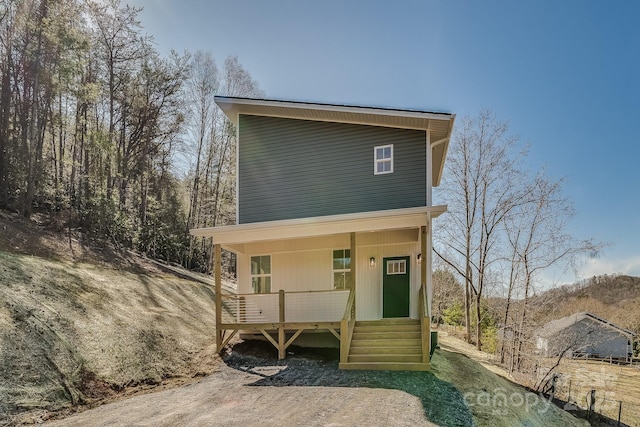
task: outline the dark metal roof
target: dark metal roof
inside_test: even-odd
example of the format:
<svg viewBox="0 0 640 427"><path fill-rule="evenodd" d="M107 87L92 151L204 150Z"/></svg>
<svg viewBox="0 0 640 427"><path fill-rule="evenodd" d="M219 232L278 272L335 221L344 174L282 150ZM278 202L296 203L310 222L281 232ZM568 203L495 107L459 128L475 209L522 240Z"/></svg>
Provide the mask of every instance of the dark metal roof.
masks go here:
<svg viewBox="0 0 640 427"><path fill-rule="evenodd" d="M352 104L340 104L316 102L304 101L287 100L268 98L238 97L220 96L216 96L216 100L225 100L232 101L236 100L255 101L273 102L287 104L295 104L307 106L315 106L334 107L363 109L374 110L378 110L401 113L424 113L447 116L452 116L452 113L413 109L403 109L386 107L370 106L364 106Z"/></svg>

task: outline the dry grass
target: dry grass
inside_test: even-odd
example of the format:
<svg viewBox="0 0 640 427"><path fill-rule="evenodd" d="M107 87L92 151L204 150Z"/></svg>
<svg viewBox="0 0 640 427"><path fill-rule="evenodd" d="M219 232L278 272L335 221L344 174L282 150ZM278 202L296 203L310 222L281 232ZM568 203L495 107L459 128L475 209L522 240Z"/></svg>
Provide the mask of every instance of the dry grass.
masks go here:
<svg viewBox="0 0 640 427"><path fill-rule="evenodd" d="M619 402L622 401L622 407L621 422L633 427L640 427L640 368L636 366L609 364L605 362L570 360L566 359L562 361L556 370L560 375L556 395L560 399L573 403L585 409L588 405L588 396L591 390L596 390L595 401L595 412L617 421L619 406ZM548 365L554 361L548 361Z"/></svg>
<svg viewBox="0 0 640 427"><path fill-rule="evenodd" d="M623 408L621 421L632 427L640 427L640 367L591 361L563 359L561 363L556 369L560 376L557 384L555 397L564 401L572 403L583 409L587 408L587 395L592 389L596 389L596 412L617 421L619 401L623 401ZM497 365L492 354L479 351L473 346L441 329L439 335L439 341L442 348L447 350L460 352L489 370L509 380L533 386L531 379L524 375L518 375L510 376L508 371ZM550 367L555 363L555 359L541 359L540 366ZM542 377L547 371L540 369L538 374Z"/></svg>
<svg viewBox="0 0 640 427"><path fill-rule="evenodd" d="M78 404L93 404L136 386L160 384L168 379L188 378L213 372L220 361L214 350L215 304L211 284L188 280L161 271L141 258L120 255L114 264L108 264L107 249L96 257L91 256L93 249L77 247L74 252L83 254L80 261L71 254L68 246L53 234L37 234L29 224L17 226L17 220L0 219L0 425L26 411L58 410ZM31 251L45 256L35 256L22 253Z"/></svg>

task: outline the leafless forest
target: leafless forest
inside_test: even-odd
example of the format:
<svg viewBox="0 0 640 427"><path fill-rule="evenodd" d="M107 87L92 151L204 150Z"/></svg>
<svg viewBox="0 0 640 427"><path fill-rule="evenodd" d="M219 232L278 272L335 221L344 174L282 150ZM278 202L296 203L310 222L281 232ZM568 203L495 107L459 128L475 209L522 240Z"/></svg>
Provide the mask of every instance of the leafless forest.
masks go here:
<svg viewBox="0 0 640 427"><path fill-rule="evenodd" d="M0 208L11 209L27 217L33 212L46 213L54 226L83 231L109 240L118 247L131 248L155 257L206 270L210 256L207 242L190 241L187 230L192 227L225 223L234 218L234 131L215 107L213 95L253 96L261 94L257 84L235 57L229 57L218 67L211 53L191 52L161 54L154 46L153 38L147 35L138 18L140 10L123 4L119 0L101 1L63 0L8 0L0 4Z"/></svg>

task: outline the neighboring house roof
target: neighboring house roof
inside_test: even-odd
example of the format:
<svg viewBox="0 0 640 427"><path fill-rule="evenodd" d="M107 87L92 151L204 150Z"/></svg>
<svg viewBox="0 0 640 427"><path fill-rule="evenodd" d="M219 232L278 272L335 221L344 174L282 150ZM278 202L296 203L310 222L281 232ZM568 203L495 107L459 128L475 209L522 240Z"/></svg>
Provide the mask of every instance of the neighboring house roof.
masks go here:
<svg viewBox="0 0 640 427"><path fill-rule="evenodd" d="M395 109L388 108L330 104L266 99L216 96L215 101L233 123L237 126L239 114L321 121L423 130L429 130L430 140L433 150L433 167L432 182L434 186L439 185L444 165L447 148L453 127L455 115L450 113Z"/></svg>
<svg viewBox="0 0 640 427"><path fill-rule="evenodd" d="M579 312L563 318L551 321L546 324L538 331L536 335L542 337L550 337L579 322L585 319L591 320L601 324L618 332L631 337L636 335L633 331L627 330L616 325L591 313L585 312Z"/></svg>

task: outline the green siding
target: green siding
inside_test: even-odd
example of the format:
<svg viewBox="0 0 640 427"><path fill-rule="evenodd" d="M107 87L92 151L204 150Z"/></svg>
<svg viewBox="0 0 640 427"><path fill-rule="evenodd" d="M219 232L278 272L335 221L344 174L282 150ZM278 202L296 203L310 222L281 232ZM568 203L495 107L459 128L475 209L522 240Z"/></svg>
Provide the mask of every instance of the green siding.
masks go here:
<svg viewBox="0 0 640 427"><path fill-rule="evenodd" d="M247 223L422 206L426 206L426 133L422 131L360 125L243 115L239 119L239 223ZM374 175L374 146L394 144L394 174Z"/></svg>

